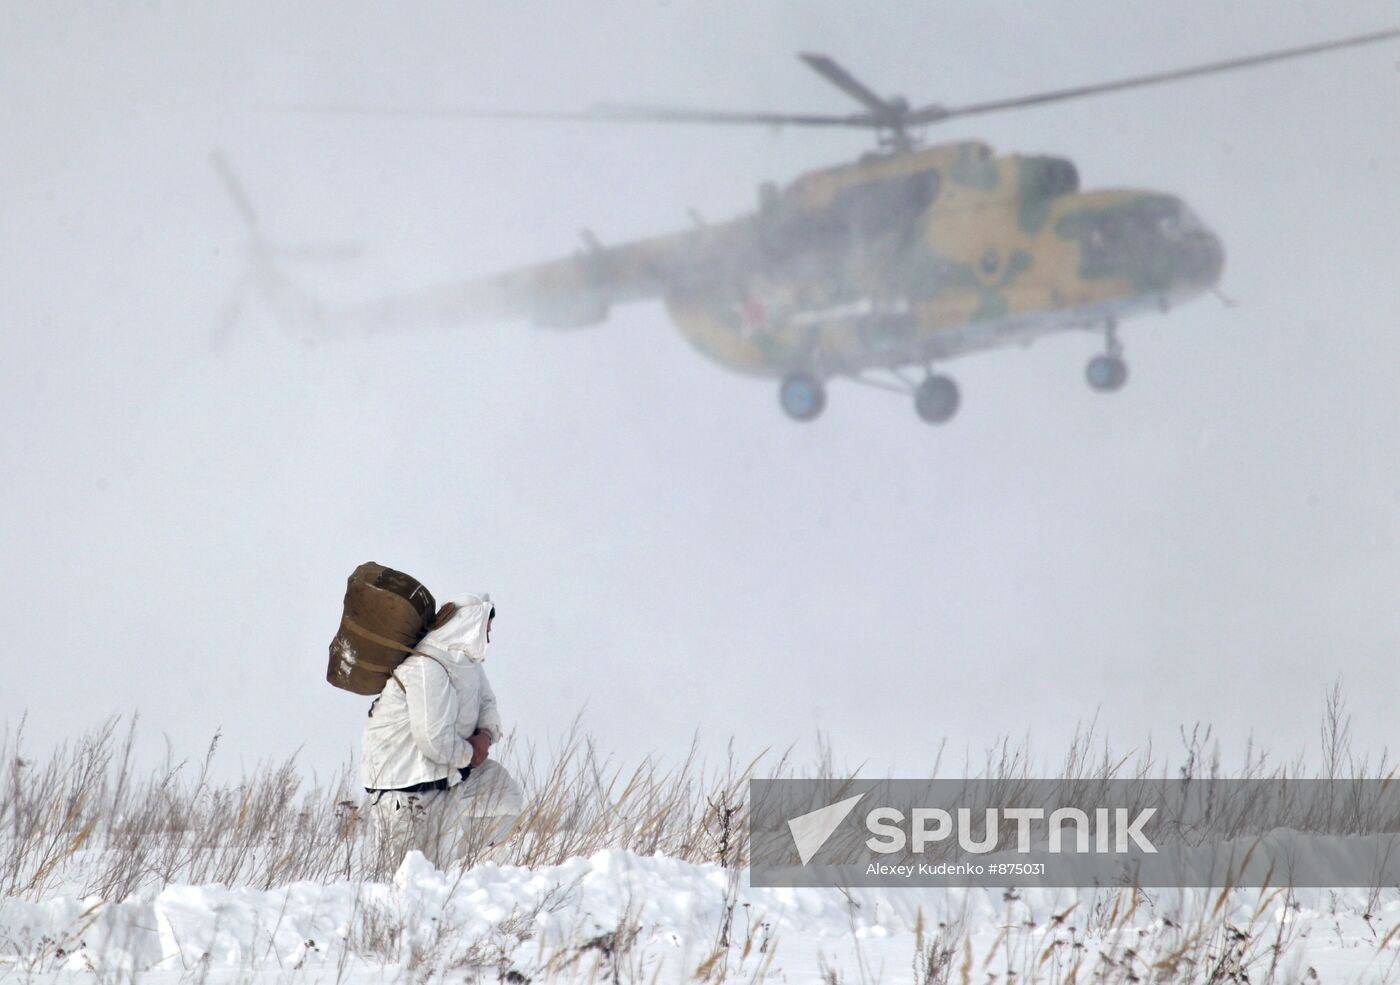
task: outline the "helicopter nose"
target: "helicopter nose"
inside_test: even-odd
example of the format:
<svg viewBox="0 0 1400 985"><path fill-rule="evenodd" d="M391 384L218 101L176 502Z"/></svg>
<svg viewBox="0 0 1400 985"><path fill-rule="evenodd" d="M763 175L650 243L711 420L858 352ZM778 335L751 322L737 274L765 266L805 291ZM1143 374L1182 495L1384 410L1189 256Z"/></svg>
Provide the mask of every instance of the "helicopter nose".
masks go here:
<svg viewBox="0 0 1400 985"><path fill-rule="evenodd" d="M1225 255L1222 241L1182 200L1173 198L1169 212L1159 221L1159 230L1168 242L1172 263L1172 278L1181 288L1208 289L1217 283L1223 271Z"/></svg>
<svg viewBox="0 0 1400 985"><path fill-rule="evenodd" d="M1176 245L1175 275L1178 281L1190 286L1206 288L1213 287L1219 280L1223 271L1225 256L1223 244L1218 236L1203 226L1183 237Z"/></svg>

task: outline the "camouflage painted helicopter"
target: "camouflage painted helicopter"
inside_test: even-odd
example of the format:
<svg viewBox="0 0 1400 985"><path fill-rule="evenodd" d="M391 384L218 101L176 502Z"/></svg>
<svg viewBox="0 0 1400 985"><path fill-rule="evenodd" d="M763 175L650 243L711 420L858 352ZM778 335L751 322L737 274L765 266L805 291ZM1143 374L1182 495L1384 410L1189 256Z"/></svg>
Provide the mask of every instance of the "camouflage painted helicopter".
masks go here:
<svg viewBox="0 0 1400 985"><path fill-rule="evenodd" d="M827 381L844 377L912 394L917 415L932 424L950 420L961 402L958 385L933 367L953 357L1072 329L1102 333L1105 348L1086 363L1086 382L1098 392L1116 391L1128 378L1116 327L1123 318L1147 310L1165 310L1216 287L1225 257L1221 241L1175 195L1135 189L1082 189L1074 163L1052 156L1000 155L976 140L921 148L913 131L943 121L1153 85L1400 37L1400 29L1127 79L957 107L911 107L902 97L881 98L826 55L802 54L802 61L859 103L861 111L842 115L730 112L608 105L577 113L486 113L358 107L317 107L318 111L528 119L863 128L875 132L879 148L854 162L805 173L785 187L761 186L757 211L731 221L615 246L603 246L585 232L584 247L572 256L478 280L389 298L350 310L315 310L314 316L367 328L416 320L463 321L526 319L541 327L570 328L603 322L614 304L660 297L683 335L701 352L734 371L780 379L780 404L792 418L808 422L823 412Z"/></svg>

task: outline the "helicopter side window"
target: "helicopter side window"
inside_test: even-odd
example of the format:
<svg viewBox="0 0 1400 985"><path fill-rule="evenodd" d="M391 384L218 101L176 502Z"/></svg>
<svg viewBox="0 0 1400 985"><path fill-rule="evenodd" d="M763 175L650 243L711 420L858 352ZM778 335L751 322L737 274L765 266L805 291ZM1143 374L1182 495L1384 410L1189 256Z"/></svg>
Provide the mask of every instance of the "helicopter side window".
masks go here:
<svg viewBox="0 0 1400 985"><path fill-rule="evenodd" d="M870 234L913 219L926 210L936 198L941 187L941 175L936 171L928 170L913 174L871 182L840 190L833 199L832 210L850 231L857 234Z"/></svg>
<svg viewBox="0 0 1400 985"><path fill-rule="evenodd" d="M1091 233L1091 242L1095 245L1109 247L1117 246L1123 238L1123 224L1121 218L1115 215L1108 215L1098 222Z"/></svg>
<svg viewBox="0 0 1400 985"><path fill-rule="evenodd" d="M941 186L941 176L939 172L929 169L898 180L902 186L905 208L912 213L919 213L928 208L937 197Z"/></svg>
<svg viewBox="0 0 1400 985"><path fill-rule="evenodd" d="M1070 161L1052 158L1047 161L1042 174L1042 193L1049 196L1057 196L1076 192L1079 187L1079 178L1076 166Z"/></svg>
<svg viewBox="0 0 1400 985"><path fill-rule="evenodd" d="M921 209L927 207L937 198L942 182L941 174L934 170L926 170L910 177L913 196L918 202Z"/></svg>

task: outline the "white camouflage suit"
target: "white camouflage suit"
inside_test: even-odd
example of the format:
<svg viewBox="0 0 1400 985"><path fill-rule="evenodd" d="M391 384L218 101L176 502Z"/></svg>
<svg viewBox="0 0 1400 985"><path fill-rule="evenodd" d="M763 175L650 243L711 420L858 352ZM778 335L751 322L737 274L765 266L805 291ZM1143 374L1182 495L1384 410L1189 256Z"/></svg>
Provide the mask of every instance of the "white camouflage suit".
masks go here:
<svg viewBox="0 0 1400 985"><path fill-rule="evenodd" d="M461 778L460 769L469 765L474 749L467 739L479 730L497 742L503 733L495 697L482 666L488 645L487 628L492 605L488 595L464 595L450 600L458 609L443 626L430 632L398 668L372 706L363 735L363 784L367 788L380 862L395 867L409 849L419 849L439 868L479 850L503 834L523 808L523 792L518 782L492 757ZM398 790L445 779L446 789L407 793Z"/></svg>

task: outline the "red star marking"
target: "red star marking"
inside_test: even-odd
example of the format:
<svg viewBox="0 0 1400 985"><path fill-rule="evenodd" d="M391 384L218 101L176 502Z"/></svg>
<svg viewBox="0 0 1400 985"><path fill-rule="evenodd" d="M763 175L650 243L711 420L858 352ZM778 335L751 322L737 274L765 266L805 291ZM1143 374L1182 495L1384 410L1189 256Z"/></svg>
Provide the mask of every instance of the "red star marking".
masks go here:
<svg viewBox="0 0 1400 985"><path fill-rule="evenodd" d="M746 332L766 326L768 322L768 308L759 298L750 298L740 305L740 313L743 327Z"/></svg>

